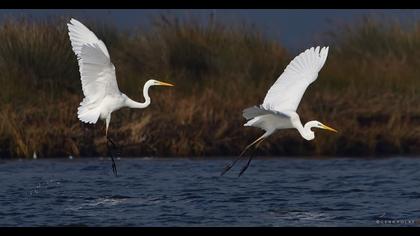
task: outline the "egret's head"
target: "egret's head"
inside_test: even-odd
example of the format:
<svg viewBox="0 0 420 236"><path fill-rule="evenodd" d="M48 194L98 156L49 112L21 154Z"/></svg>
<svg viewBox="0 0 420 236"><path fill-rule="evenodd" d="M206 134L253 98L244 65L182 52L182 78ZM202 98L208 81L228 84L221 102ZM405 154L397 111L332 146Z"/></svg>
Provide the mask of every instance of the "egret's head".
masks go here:
<svg viewBox="0 0 420 236"><path fill-rule="evenodd" d="M169 83L163 82L156 80L152 79L146 82L150 85L148 86L174 86L174 85Z"/></svg>
<svg viewBox="0 0 420 236"><path fill-rule="evenodd" d="M306 140L312 140L315 138L315 134L314 131L310 130L313 128L316 128L328 130L334 132L338 132L338 131L326 125L325 125L318 121L309 121L309 122L305 124L305 130L307 130L303 136Z"/></svg>

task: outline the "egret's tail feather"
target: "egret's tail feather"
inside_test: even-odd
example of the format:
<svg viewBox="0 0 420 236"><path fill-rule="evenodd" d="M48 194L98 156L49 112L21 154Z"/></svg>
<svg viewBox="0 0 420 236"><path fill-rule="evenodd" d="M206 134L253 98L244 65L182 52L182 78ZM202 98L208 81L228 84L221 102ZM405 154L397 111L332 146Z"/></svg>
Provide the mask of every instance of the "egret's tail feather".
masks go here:
<svg viewBox="0 0 420 236"><path fill-rule="evenodd" d="M95 124L99 118L100 113L95 110L91 110L89 111L80 112L78 115L79 120L81 120L83 122L88 123Z"/></svg>
<svg viewBox="0 0 420 236"><path fill-rule="evenodd" d="M249 120L243 125L246 126L254 126L254 124L260 119L257 117L255 118L254 118L250 120Z"/></svg>
<svg viewBox="0 0 420 236"><path fill-rule="evenodd" d="M86 103L85 98L80 104L80 105L77 112L79 120L80 120L83 122L88 123L95 124L99 118L100 114L99 110L95 107L94 107L90 104Z"/></svg>

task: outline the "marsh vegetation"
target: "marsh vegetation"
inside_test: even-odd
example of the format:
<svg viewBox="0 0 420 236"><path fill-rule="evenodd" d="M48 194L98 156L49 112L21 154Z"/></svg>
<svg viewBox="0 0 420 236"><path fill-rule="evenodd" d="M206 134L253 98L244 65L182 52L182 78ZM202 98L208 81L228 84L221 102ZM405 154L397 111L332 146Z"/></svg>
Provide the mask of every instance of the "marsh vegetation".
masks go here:
<svg viewBox="0 0 420 236"><path fill-rule="evenodd" d="M169 89L152 88L151 93L153 104L145 110L124 109L113 116L110 134L123 149L122 156L219 156L238 155L244 146L261 134L260 130L243 127L242 109L261 103L268 89L295 55L284 48L280 42L269 39L252 27L246 25L229 27L210 18L207 25L162 16L155 19L150 29L137 28L129 32L119 31L116 27L85 22L105 42L115 65L119 89L136 100L142 100L141 89L145 81L152 78L174 83L176 87ZM336 155L347 156L420 154L420 29L420 24L404 27L398 23L384 24L368 17L352 25L342 25L315 44L331 46L328 59L316 82L310 86L303 98L298 111L303 122L316 119L339 130L337 134L320 131L316 134L318 138L310 142L302 139L296 130L279 131L260 147L259 155ZM0 123L0 157L31 157L35 151L39 157L78 156L106 155L105 124L101 122L94 126L81 123L77 118L77 108L83 97L76 58L72 52L66 26L68 19L58 18L34 22L23 18L15 19L11 18L0 25Z"/></svg>

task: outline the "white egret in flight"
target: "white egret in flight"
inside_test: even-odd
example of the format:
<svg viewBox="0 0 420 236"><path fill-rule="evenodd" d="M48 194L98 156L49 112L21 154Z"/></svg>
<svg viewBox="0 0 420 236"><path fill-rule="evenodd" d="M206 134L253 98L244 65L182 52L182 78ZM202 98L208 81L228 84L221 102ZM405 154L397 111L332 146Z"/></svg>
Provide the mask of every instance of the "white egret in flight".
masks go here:
<svg viewBox="0 0 420 236"><path fill-rule="evenodd" d="M154 80L148 80L143 87L144 102L137 102L131 99L126 95L120 92L116 79L115 68L111 62L109 53L105 45L96 35L80 22L72 18L67 25L72 48L77 57L78 61L83 93L85 97L80 104L77 114L79 119L83 122L92 124L96 123L98 119L105 120L106 124L106 135L108 148L108 140L115 147L114 143L108 136L108 129L111 118L111 113L123 107L136 108L145 108L150 105L151 100L148 93L149 88L156 85L167 86L174 86L171 84ZM113 171L115 175L117 174L114 160L111 155Z"/></svg>
<svg viewBox="0 0 420 236"><path fill-rule="evenodd" d="M310 121L303 125L300 120L299 116L296 112L298 106L305 91L310 84L315 81L327 58L329 48L324 46L321 50L319 46L317 47L308 49L297 56L292 60L269 90L264 100L262 105L250 107L243 110L243 117L248 120L243 126L251 126L260 128L266 131L264 134L246 147L237 159L230 164L226 166L222 174L226 173L243 155L247 150L253 146L257 148L262 141L279 129L288 129L293 128L297 129L301 136L307 140L313 140L316 134L310 129L315 128L325 129L330 131L337 132L336 130L318 121ZM242 169L239 176L247 169L252 159L252 154L247 163Z"/></svg>

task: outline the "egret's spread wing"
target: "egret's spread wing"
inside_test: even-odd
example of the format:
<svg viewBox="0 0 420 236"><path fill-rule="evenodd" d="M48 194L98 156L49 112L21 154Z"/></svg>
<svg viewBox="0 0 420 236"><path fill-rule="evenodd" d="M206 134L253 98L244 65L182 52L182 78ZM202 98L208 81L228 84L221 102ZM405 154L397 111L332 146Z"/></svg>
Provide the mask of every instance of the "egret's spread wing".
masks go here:
<svg viewBox="0 0 420 236"><path fill-rule="evenodd" d="M86 100L83 101L84 104L88 104L95 103L107 95L119 93L118 87L115 74L115 68L110 59L109 54L104 43L95 36L95 34L77 20L71 19L70 23L68 24L69 34L73 50L78 59L83 92L85 96Z"/></svg>
<svg viewBox="0 0 420 236"><path fill-rule="evenodd" d="M90 102L94 102L106 96L106 95L119 94L119 91L116 79L115 72L115 68L106 56L102 52L97 44L85 44L82 48L80 70L82 84L82 88L85 96Z"/></svg>
<svg viewBox="0 0 420 236"><path fill-rule="evenodd" d="M318 73L325 63L328 53L328 47L324 47L320 50L319 46L316 48L310 48L303 52L292 60L281 75L269 90L262 105L266 110L287 111L296 111L299 104L306 89L312 82L316 80Z"/></svg>
<svg viewBox="0 0 420 236"><path fill-rule="evenodd" d="M71 43L73 50L78 57L79 59L81 56L81 51L84 44L98 44L100 49L108 59L110 58L109 54L105 45L101 40L96 37L96 35L80 22L74 19L69 20L71 21L67 25L69 30L69 34L71 41Z"/></svg>

